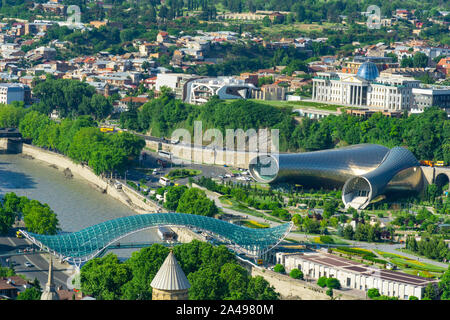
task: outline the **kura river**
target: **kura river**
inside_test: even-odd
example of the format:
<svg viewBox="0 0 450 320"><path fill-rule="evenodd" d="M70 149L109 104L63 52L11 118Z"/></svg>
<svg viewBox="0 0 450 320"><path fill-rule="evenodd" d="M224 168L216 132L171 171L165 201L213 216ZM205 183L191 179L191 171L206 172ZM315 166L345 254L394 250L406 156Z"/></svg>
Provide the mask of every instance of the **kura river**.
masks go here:
<svg viewBox="0 0 450 320"><path fill-rule="evenodd" d="M20 196L26 196L31 199L35 199L43 203L47 203L57 215L61 230L65 232L72 232L105 221L124 216L136 215L134 211L115 199L97 190L81 178L66 178L61 170L57 170L46 163L35 160L26 159L20 155L0 155L0 195L10 192L14 192ZM120 240L120 243L160 241L155 229L149 229L129 236ZM113 250L121 258L129 257L133 249Z"/></svg>

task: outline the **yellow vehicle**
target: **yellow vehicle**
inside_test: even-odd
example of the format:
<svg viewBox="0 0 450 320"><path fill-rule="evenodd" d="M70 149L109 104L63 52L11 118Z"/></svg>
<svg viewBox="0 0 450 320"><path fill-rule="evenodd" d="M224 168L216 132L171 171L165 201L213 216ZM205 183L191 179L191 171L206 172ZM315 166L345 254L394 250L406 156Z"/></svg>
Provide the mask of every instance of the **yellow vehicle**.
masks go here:
<svg viewBox="0 0 450 320"><path fill-rule="evenodd" d="M114 128L108 127L100 127L100 131L103 132L114 132Z"/></svg>
<svg viewBox="0 0 450 320"><path fill-rule="evenodd" d="M436 161L435 164L435 166L444 166L444 161Z"/></svg>
<svg viewBox="0 0 450 320"><path fill-rule="evenodd" d="M16 237L19 238L23 238L23 235L19 232L21 231L17 231L16 233Z"/></svg>
<svg viewBox="0 0 450 320"><path fill-rule="evenodd" d="M263 260L262 259L258 259L257 262L258 265L262 265L263 264Z"/></svg>

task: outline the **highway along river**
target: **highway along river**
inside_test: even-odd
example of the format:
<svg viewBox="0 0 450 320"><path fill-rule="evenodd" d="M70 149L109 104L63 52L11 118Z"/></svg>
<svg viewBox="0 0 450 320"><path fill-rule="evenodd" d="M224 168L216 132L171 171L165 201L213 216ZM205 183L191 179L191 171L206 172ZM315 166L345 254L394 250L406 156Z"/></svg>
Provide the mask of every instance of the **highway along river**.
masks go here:
<svg viewBox="0 0 450 320"><path fill-rule="evenodd" d="M31 199L35 199L43 203L47 203L56 214L63 232L73 232L98 223L120 217L138 214L117 200L97 190L84 180L80 178L66 178L61 170L55 169L46 163L25 158L20 155L0 155L0 194L3 195L8 192L14 192L20 196L26 196ZM120 240L120 243L160 241L155 228L128 236ZM131 252L140 249L121 249L113 251L122 259L130 257Z"/></svg>

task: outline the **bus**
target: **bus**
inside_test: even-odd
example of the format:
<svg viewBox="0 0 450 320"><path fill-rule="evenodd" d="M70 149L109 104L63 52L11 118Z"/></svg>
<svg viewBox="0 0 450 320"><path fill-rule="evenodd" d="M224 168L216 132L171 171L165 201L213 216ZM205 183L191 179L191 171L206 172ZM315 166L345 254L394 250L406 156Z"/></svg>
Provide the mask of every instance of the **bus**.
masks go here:
<svg viewBox="0 0 450 320"><path fill-rule="evenodd" d="M158 226L158 234L161 240L166 241L175 241L177 237L177 235L171 228L163 226Z"/></svg>
<svg viewBox="0 0 450 320"><path fill-rule="evenodd" d="M169 186L171 185L171 181L167 178L166 177L162 177L159 179L159 183L165 186Z"/></svg>
<svg viewBox="0 0 450 320"><path fill-rule="evenodd" d="M172 155L172 153L166 151L160 150L158 153L159 156L166 158L171 159Z"/></svg>
<svg viewBox="0 0 450 320"><path fill-rule="evenodd" d="M433 167L435 165L434 161L428 160L420 160L420 163L421 165Z"/></svg>
<svg viewBox="0 0 450 320"><path fill-rule="evenodd" d="M110 132L114 132L114 128L108 127L100 127L100 131L105 133Z"/></svg>

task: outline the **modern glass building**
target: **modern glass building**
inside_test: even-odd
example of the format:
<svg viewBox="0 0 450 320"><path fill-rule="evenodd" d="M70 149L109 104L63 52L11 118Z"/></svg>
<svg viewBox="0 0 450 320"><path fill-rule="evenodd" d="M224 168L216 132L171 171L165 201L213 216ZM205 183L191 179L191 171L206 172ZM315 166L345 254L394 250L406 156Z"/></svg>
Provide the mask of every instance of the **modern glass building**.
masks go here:
<svg viewBox="0 0 450 320"><path fill-rule="evenodd" d="M342 188L342 199L346 207L353 207L357 209L364 209L375 197L390 191L419 191L422 187L422 173L419 162L409 150L401 147L390 149L380 145L370 144L361 144L342 148L295 154L263 155L256 157L250 162L249 169L251 175L257 181L265 183L278 183L283 182L300 184L304 186L332 188Z"/></svg>

